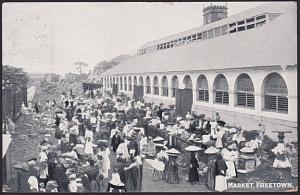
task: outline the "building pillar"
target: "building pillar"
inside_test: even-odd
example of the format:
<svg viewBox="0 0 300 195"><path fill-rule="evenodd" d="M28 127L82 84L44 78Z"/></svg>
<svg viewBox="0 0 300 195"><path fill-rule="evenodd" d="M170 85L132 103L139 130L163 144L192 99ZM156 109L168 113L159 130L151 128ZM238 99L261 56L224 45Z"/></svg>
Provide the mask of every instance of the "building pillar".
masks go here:
<svg viewBox="0 0 300 195"><path fill-rule="evenodd" d="M255 110L256 114L261 115L263 108L263 93L262 95L263 87L263 83L264 79L267 75L267 73L260 71L256 71L252 74L253 73L249 73L249 75L251 78L254 86L255 104Z"/></svg>
<svg viewBox="0 0 300 195"><path fill-rule="evenodd" d="M293 121L297 121L298 110L297 109L298 104L297 99L297 71L294 69L290 70L285 70L281 75L283 78L286 84L288 92L288 116L289 120Z"/></svg>

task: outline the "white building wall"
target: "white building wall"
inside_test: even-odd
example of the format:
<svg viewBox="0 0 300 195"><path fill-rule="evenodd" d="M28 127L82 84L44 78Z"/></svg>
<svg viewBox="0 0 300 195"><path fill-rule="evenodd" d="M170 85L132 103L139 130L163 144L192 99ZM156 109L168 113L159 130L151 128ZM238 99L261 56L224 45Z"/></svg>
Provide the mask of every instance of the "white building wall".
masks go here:
<svg viewBox="0 0 300 195"><path fill-rule="evenodd" d="M277 130L292 131L292 134L286 134L286 140L297 141L297 75L296 66L284 68L273 66L275 67L261 68L253 68L229 70L214 70L170 73L166 74L153 73L138 75L130 75L133 83L134 76L137 76L137 82L139 77L139 76L143 76L144 86L144 98L146 102L155 102L156 104L163 103L167 105L175 104L175 98L171 96L171 80L174 75L178 76L179 88L182 89L185 87L183 81L185 75L190 75L193 83L193 105L192 109L198 114L206 114L207 117L214 119L215 113L218 112L223 120L229 124L235 126L240 126L248 130L253 130L257 129L258 122L262 122L265 127L267 135L271 137L272 139L277 140L277 134L271 131ZM262 96L263 90L263 82L267 75L273 72L275 72L281 75L285 81L288 89L288 113L279 113L263 110L263 100ZM235 93L235 84L238 76L243 73L248 74L252 80L254 86L255 104L255 108L247 108L235 106L236 102ZM223 74L228 82L229 94L229 105L220 104L214 103L213 84L215 79L218 74ZM202 74L208 79L209 102L199 101L197 99L197 77ZM168 80L169 92L168 97L162 96L162 85L161 80L164 75L166 75ZM159 95L153 95L153 80L154 76L157 76L159 85ZM151 86L151 94L146 94L146 77L150 76ZM127 91L121 90L119 91L132 96L134 92L129 92L127 87ZM125 75L128 82L128 75Z"/></svg>

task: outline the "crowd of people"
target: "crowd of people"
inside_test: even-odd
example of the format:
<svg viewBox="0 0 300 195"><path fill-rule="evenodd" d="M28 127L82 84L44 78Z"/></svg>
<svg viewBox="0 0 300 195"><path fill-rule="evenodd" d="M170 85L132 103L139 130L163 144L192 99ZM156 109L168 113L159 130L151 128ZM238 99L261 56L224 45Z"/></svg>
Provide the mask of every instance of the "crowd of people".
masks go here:
<svg viewBox="0 0 300 195"><path fill-rule="evenodd" d="M62 93L61 102L47 101L43 109L37 102L32 108L34 117L37 122L48 126L45 130L45 137L40 143L40 154L35 158L29 159L27 163L30 174L28 181L30 191L35 192L135 192L142 191L143 170L145 163L153 168L153 182L162 181L171 184L177 184L186 180L193 185L204 182L209 189L217 191L227 191L227 181L236 178L243 163L242 156L253 156L254 166L258 166L261 162L261 156L260 149L263 142L264 134L263 128L259 130L257 135L246 137L243 129L226 126L217 112L213 120L201 115L197 115L193 112L183 116L175 115L175 106L156 105L152 103L146 103L142 100L134 100L123 94L113 95L108 91L98 89L93 91L93 97L90 90L79 97L75 97L72 92ZM173 139L180 139L193 148L190 150L178 147ZM152 129L164 132L165 137L155 134ZM247 172L252 169L245 167ZM203 160L205 155L208 160ZM200 181L202 177L204 181Z"/></svg>

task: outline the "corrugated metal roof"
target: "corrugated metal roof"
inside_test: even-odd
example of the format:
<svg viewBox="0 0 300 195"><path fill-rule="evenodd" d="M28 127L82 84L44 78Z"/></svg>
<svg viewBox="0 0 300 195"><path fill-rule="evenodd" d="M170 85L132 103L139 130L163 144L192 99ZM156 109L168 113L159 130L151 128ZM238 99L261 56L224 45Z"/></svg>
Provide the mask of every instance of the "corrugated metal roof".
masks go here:
<svg viewBox="0 0 300 195"><path fill-rule="evenodd" d="M293 65L297 64L297 32L296 3L290 9L288 14L283 14L272 21L259 28L256 28L240 32L229 34L214 38L192 43L187 45L181 46L133 57L109 70L102 74L105 75L139 73L157 72L180 71L205 70L217 69L240 68L260 66L287 65ZM266 11L260 7L260 12ZM279 12L279 8L275 11Z"/></svg>
<svg viewBox="0 0 300 195"><path fill-rule="evenodd" d="M278 2L274 3L267 3L245 11L231 16L227 18L208 24L182 32L166 37L146 43L138 49L141 49L149 47L166 42L173 41L173 40L187 36L205 31L231 23L243 19L266 13L288 13L290 12L292 7L296 7L296 4L292 2Z"/></svg>

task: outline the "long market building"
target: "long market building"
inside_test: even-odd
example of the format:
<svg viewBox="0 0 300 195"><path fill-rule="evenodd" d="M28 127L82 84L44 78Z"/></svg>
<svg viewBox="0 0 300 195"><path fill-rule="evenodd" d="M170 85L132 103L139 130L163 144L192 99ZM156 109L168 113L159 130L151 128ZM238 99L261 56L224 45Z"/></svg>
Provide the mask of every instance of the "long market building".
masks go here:
<svg viewBox="0 0 300 195"><path fill-rule="evenodd" d="M297 12L296 3L282 3L268 3L229 17L227 17L227 7L214 5L204 8L203 25L199 27L167 37L147 43L137 50L137 54L124 62L103 73L100 77L105 89L111 90L115 93L124 93L133 97L142 97L147 102L170 104L175 104L182 115L188 111L194 111L198 114L204 114L210 118L214 118L216 112L220 113L221 119L234 126L240 126L248 130L257 129L258 123L262 123L267 135L277 141L277 134L271 131L277 130L293 132L284 136L290 141L297 141Z"/></svg>

